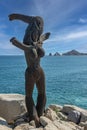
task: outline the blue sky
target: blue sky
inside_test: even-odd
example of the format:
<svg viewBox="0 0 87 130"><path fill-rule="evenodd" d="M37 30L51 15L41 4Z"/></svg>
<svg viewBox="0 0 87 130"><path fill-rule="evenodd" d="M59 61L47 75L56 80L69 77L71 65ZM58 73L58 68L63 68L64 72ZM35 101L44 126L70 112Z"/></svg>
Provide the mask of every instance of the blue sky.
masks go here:
<svg viewBox="0 0 87 130"><path fill-rule="evenodd" d="M19 13L27 15L31 15L36 16L34 15L42 16L44 20L44 33L47 32L51 32L51 36L50 36L49 40L45 41L43 46L45 50L46 54L48 54L51 52L54 54L56 52L62 53L70 50L75 49L82 52L87 52L87 0L16 0L0 0L0 55L20 55L24 52L15 47L11 45L11 44L9 41L10 38L14 36L22 42L26 27L27 27L27 24L22 22L23 21L12 21L12 22L8 20L8 15L12 13Z"/></svg>

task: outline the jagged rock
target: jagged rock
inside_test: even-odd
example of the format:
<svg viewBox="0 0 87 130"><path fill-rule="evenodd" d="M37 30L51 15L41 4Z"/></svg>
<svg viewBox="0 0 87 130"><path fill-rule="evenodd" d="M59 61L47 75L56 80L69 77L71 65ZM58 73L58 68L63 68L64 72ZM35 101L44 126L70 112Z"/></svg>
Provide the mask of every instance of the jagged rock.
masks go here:
<svg viewBox="0 0 87 130"><path fill-rule="evenodd" d="M26 109L24 101L25 100L23 95L17 94L0 94L0 116L6 119L8 123L13 123L15 118L16 117L22 113L26 111Z"/></svg>
<svg viewBox="0 0 87 130"><path fill-rule="evenodd" d="M58 119L58 117L56 113L56 112L49 108L48 107L45 111L44 117L45 116L51 120L53 121L57 119Z"/></svg>
<svg viewBox="0 0 87 130"><path fill-rule="evenodd" d="M47 124L52 123L52 121L46 117L45 116L41 116L40 119L40 123L43 124L41 125L45 127Z"/></svg>
<svg viewBox="0 0 87 130"><path fill-rule="evenodd" d="M57 112L61 111L63 107L60 105L55 104L51 104L50 106L49 104L49 108L50 108L56 112Z"/></svg>
<svg viewBox="0 0 87 130"><path fill-rule="evenodd" d="M77 124L80 122L81 115L80 112L74 110L74 111L69 112L67 120L68 119L70 121L71 121Z"/></svg>
<svg viewBox="0 0 87 130"><path fill-rule="evenodd" d="M87 110L83 109L73 105L64 105L62 111L61 109L62 112L67 114L67 115L72 111L74 110L80 112L81 116L81 118L80 122L84 122L87 121Z"/></svg>
<svg viewBox="0 0 87 130"><path fill-rule="evenodd" d="M53 123L50 123L47 125L46 126L44 129L45 130L59 130ZM63 129L59 129L61 130ZM68 130L68 129L67 128L67 130Z"/></svg>
<svg viewBox="0 0 87 130"><path fill-rule="evenodd" d="M53 55L55 56L59 56L61 55L57 52Z"/></svg>
<svg viewBox="0 0 87 130"><path fill-rule="evenodd" d="M66 121L67 120L67 116L63 113L62 112L58 112L57 114L60 120L65 120Z"/></svg>

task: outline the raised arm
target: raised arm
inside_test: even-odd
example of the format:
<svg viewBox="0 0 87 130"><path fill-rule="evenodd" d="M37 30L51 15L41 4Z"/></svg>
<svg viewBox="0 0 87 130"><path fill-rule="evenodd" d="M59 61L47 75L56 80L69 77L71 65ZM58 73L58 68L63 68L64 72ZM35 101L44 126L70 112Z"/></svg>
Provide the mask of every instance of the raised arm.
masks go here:
<svg viewBox="0 0 87 130"><path fill-rule="evenodd" d="M15 20L22 20L22 21L27 23L31 23L34 18L34 16L28 16L20 14L11 14L8 16L10 21Z"/></svg>
<svg viewBox="0 0 87 130"><path fill-rule="evenodd" d="M49 39L49 37L51 33L49 32L47 33L46 33L40 36L40 42L42 42L48 39Z"/></svg>
<svg viewBox="0 0 87 130"><path fill-rule="evenodd" d="M28 51L34 48L32 45L27 45L20 43L14 36L11 40L10 38L10 42L12 42L12 44L20 49L25 50L23 51Z"/></svg>

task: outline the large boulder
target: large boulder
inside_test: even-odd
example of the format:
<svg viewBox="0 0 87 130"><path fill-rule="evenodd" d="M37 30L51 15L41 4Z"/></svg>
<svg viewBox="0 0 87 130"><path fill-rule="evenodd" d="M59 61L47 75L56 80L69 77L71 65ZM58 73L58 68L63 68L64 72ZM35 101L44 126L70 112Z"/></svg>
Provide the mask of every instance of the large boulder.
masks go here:
<svg viewBox="0 0 87 130"><path fill-rule="evenodd" d="M13 123L14 119L19 115L25 112L26 112L25 102L25 98L24 95L18 94L0 94L0 116L4 118L4 120L5 118L8 123Z"/></svg>
<svg viewBox="0 0 87 130"><path fill-rule="evenodd" d="M81 123L80 122L81 115L80 112L73 110L75 111L71 111L68 115L68 119L67 117L68 120L73 122L77 124Z"/></svg>
<svg viewBox="0 0 87 130"><path fill-rule="evenodd" d="M64 105L62 110L61 111L66 114L68 115L69 113L75 110L76 111L80 112L81 116L80 122L84 122L87 121L87 110L83 109L73 105Z"/></svg>

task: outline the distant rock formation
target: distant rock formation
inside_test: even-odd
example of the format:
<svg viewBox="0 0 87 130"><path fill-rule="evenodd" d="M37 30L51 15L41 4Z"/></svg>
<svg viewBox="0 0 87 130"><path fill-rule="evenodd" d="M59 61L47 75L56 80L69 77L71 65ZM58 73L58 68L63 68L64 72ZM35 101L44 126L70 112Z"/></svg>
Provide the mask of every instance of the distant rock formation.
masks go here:
<svg viewBox="0 0 87 130"><path fill-rule="evenodd" d="M72 51L68 51L68 52L61 54L66 56L75 55L79 55L77 56L82 55L87 55L87 53L81 53L75 50L70 50Z"/></svg>
<svg viewBox="0 0 87 130"><path fill-rule="evenodd" d="M72 50L65 53L62 53L62 55L61 54L57 52L53 54L51 53L49 53L49 56L75 56L75 55L78 56L84 55L82 56L87 55L87 53L82 53L76 50Z"/></svg>
<svg viewBox="0 0 87 130"><path fill-rule="evenodd" d="M60 55L57 51L56 53L52 55L52 53L49 53L49 56L60 56Z"/></svg>
<svg viewBox="0 0 87 130"><path fill-rule="evenodd" d="M52 56L52 53L49 53L49 56Z"/></svg>
<svg viewBox="0 0 87 130"><path fill-rule="evenodd" d="M61 55L57 52L53 55L55 56L59 56Z"/></svg>

